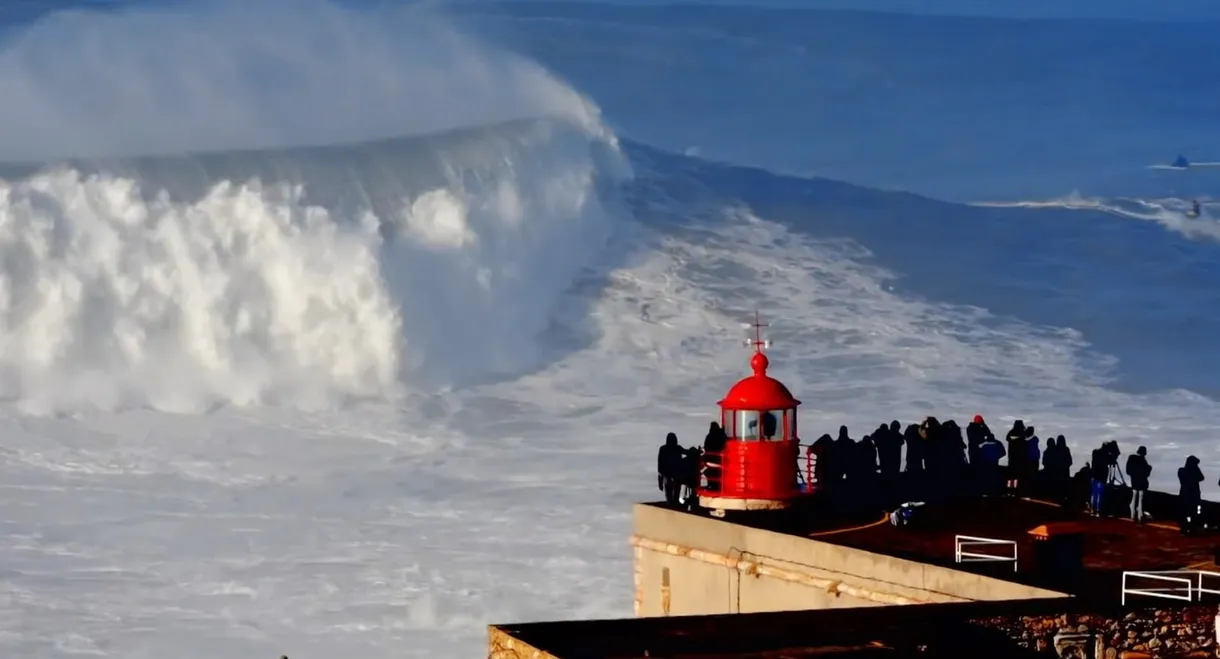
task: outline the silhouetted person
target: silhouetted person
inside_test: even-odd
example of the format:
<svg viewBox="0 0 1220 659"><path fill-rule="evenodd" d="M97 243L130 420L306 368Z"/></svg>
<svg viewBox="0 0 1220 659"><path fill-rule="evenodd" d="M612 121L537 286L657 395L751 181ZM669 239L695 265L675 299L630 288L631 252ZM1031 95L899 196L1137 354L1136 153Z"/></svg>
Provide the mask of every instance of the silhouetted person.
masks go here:
<svg viewBox="0 0 1220 659"><path fill-rule="evenodd" d="M863 506L870 506L878 499L877 485L878 457L874 441L871 437L866 435L855 447L855 470L852 476L851 489L857 503Z"/></svg>
<svg viewBox="0 0 1220 659"><path fill-rule="evenodd" d="M849 480L855 468L855 457L856 442L849 436L847 426L843 425L839 430L838 436L834 441L831 454L834 467L833 482L829 484L834 491L842 491L847 480Z"/></svg>
<svg viewBox="0 0 1220 659"><path fill-rule="evenodd" d="M1178 469L1180 518L1180 530L1183 535L1188 535L1192 533L1201 525L1201 486L1204 476L1199 466L1200 462L1198 458L1192 455L1187 458L1184 466Z"/></svg>
<svg viewBox="0 0 1220 659"><path fill-rule="evenodd" d="M1072 457L1063 434L1047 440L1047 445L1043 453L1043 478L1053 499L1061 503L1065 503L1068 492L1068 488L1071 477Z"/></svg>
<svg viewBox="0 0 1220 659"><path fill-rule="evenodd" d="M921 438L918 426L914 424L909 424L904 431L903 436L906 452L905 472L918 475L924 471L925 464L926 444Z"/></svg>
<svg viewBox="0 0 1220 659"><path fill-rule="evenodd" d="M1066 505L1070 510L1079 511L1087 508L1091 493L1092 477L1092 469L1090 463L1086 462L1070 479L1066 493Z"/></svg>
<svg viewBox="0 0 1220 659"><path fill-rule="evenodd" d="M813 468L815 487L819 490L825 490L833 476L833 463L830 455L834 450L833 446L834 442L830 434L822 434L806 451L813 454Z"/></svg>
<svg viewBox="0 0 1220 659"><path fill-rule="evenodd" d="M1006 451L1003 444L992 435L987 434L978 447L975 465L975 471L979 484L979 489L982 494L993 495L998 494L1002 491L1003 481L1000 460L1005 457Z"/></svg>
<svg viewBox="0 0 1220 659"><path fill-rule="evenodd" d="M1032 475L1037 473L1041 460L1041 451L1040 438L1037 437L1035 427L1029 424L1026 428L1026 445L1028 462L1027 467L1027 475Z"/></svg>
<svg viewBox="0 0 1220 659"><path fill-rule="evenodd" d="M702 450L695 445L684 450L681 455L679 477L679 504L689 509L693 507L697 496L697 490L699 485Z"/></svg>
<svg viewBox="0 0 1220 659"><path fill-rule="evenodd" d="M703 455L708 483L708 490L720 491L720 484L722 459L721 455L727 443L727 435L721 426L716 422L711 422L703 445L704 451Z"/></svg>
<svg viewBox="0 0 1220 659"><path fill-rule="evenodd" d="M1129 478L1132 492L1131 511L1132 520L1142 523L1144 519L1144 498L1149 486L1149 480L1152 469L1146 458L1147 448L1141 445L1134 454L1130 455L1126 463L1126 472Z"/></svg>
<svg viewBox="0 0 1220 659"><path fill-rule="evenodd" d="M680 499L684 449L679 444L675 433L669 432L666 437L665 443L659 448L657 461L658 487L664 494L666 502L672 505L677 505Z"/></svg>
<svg viewBox="0 0 1220 659"><path fill-rule="evenodd" d="M1024 463L1025 470L1021 477L1026 491L1037 488L1039 477L1039 468L1041 460L1041 453L1040 440L1036 435L1034 425L1026 426L1026 459Z"/></svg>
<svg viewBox="0 0 1220 659"><path fill-rule="evenodd" d="M967 449L967 454L968 460L973 466L978 460L978 449L988 437L993 437L993 434L985 422L981 415L975 415L973 419L966 429Z"/></svg>
<svg viewBox="0 0 1220 659"><path fill-rule="evenodd" d="M954 419L950 419L941 424L940 433L944 447L945 454L946 468L958 473L968 462L967 457L967 444L963 437L963 431Z"/></svg>
<svg viewBox="0 0 1220 659"><path fill-rule="evenodd" d="M937 434L941 448L941 491L947 494L956 495L964 489L964 480L967 475L967 444L963 436L963 431L955 420L949 419L940 424Z"/></svg>
<svg viewBox="0 0 1220 659"><path fill-rule="evenodd" d="M878 466L882 480L889 482L895 480L900 470L903 439L900 433L892 431L892 428L882 423L872 435L873 441L876 446L878 457Z"/></svg>
<svg viewBox="0 0 1220 659"><path fill-rule="evenodd" d="M764 412L762 416L762 439L776 439L778 435L783 435L779 431L778 415L774 412Z"/></svg>
<svg viewBox="0 0 1220 659"><path fill-rule="evenodd" d="M1090 463L1090 494L1089 505L1091 514L1095 516L1101 516L1103 509L1105 488L1108 482L1110 472L1108 453L1104 444L1092 452Z"/></svg>
<svg viewBox="0 0 1220 659"><path fill-rule="evenodd" d="M1062 435L1058 435L1056 443L1061 452L1060 463L1062 472L1065 478L1068 478L1073 464L1073 459L1070 447L1066 443L1066 438Z"/></svg>
<svg viewBox="0 0 1220 659"><path fill-rule="evenodd" d="M1072 462L1070 451L1067 447L1063 435L1048 440L1042 456L1042 466L1046 478L1051 481L1066 481L1070 479Z"/></svg>
<svg viewBox="0 0 1220 659"><path fill-rule="evenodd" d="M1028 454L1025 444L1026 440L1026 430L1023 420L1016 420L1012 428L1006 436L1008 458L1008 468L1007 491L1010 496L1016 496L1020 487L1021 477L1026 469L1025 464Z"/></svg>
<svg viewBox="0 0 1220 659"><path fill-rule="evenodd" d="M937 497L944 491L946 484L946 447L940 423L935 417L929 416L920 424L918 432L924 451L924 465L926 478L920 485L926 497Z"/></svg>

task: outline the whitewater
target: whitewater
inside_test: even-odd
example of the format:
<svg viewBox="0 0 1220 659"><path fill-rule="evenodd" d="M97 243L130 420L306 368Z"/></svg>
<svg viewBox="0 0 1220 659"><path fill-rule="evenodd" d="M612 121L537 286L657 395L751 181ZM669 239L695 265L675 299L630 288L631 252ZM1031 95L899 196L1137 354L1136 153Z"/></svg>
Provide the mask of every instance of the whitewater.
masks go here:
<svg viewBox="0 0 1220 659"><path fill-rule="evenodd" d="M655 496L652 457L666 431L697 442L724 390L747 371L741 324L757 309L771 322L773 372L801 398L805 433L982 412L996 428L1023 417L1044 435L1066 434L1078 458L1104 439L1151 449L1154 486L1168 487L1186 453L1202 458L1212 497L1220 459L1208 438L1220 422L1216 304L1219 173L1148 170L1185 147L1163 135L1101 153L1101 133L1080 136L1091 158L1126 159L1099 175L1066 156L1036 173L1013 161L1009 178L987 153L963 171L956 122L925 126L919 140L947 145L926 160L870 139L824 94L794 105L761 95L759 69L838 85L887 65L771 33L790 23L944 40L962 18L914 32L901 16L818 12L775 15L749 8L650 9L582 3L357 9L324 2L141 5L82 11L53 7L4 31L0 56L0 432L0 649L12 657L469 656L481 653L486 623L631 615L629 504ZM790 132L760 129L802 109L817 116L800 154ZM1024 29L1057 38L1059 25L997 22L1020 48L1035 49ZM930 107L889 101L864 106L875 120L892 106ZM1204 162L1220 149L1205 142L1185 145ZM678 91L699 81L697 113ZM1202 217L1186 217L1191 198L1203 201Z"/></svg>

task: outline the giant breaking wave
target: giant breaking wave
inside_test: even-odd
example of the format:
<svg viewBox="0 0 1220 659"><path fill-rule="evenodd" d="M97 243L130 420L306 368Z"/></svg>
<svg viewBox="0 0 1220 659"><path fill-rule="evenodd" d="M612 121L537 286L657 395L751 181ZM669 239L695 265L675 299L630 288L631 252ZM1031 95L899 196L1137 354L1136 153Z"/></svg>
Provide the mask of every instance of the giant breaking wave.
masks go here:
<svg viewBox="0 0 1220 659"><path fill-rule="evenodd" d="M323 407L354 399L391 399L413 385L442 386L530 368L541 358L534 340L556 299L595 258L613 229L613 184L629 174L614 137L601 126L596 108L534 64L480 47L410 10L389 15L353 12L320 2L279 14L271 4L214 6L201 14L173 10L52 15L4 45L0 58L0 87L17 91L0 106L2 168L0 184L0 395L38 413L143 407L194 413L219 404Z"/></svg>

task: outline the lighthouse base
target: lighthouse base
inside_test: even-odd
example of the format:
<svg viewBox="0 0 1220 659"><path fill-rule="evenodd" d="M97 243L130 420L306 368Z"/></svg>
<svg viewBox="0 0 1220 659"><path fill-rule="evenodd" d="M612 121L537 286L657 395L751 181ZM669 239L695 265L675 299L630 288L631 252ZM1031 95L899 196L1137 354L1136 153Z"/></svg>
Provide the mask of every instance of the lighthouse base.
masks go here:
<svg viewBox="0 0 1220 659"><path fill-rule="evenodd" d="M723 518L727 510L744 511L783 510L792 506L792 500L757 499L718 497L700 495L699 500L699 506L710 511L711 516Z"/></svg>

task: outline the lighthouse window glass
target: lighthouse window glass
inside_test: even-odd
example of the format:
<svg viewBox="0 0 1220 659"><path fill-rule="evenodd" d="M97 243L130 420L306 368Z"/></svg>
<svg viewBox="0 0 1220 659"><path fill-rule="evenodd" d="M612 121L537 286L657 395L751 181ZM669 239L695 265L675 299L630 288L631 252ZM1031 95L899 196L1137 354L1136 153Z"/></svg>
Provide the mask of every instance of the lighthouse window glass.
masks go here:
<svg viewBox="0 0 1220 659"><path fill-rule="evenodd" d="M731 438L736 437L736 430L735 425L736 417L735 412L731 411L726 411L722 413L721 424L726 437Z"/></svg>
<svg viewBox="0 0 1220 659"><path fill-rule="evenodd" d="M799 436L797 432L797 417L795 408L785 411L785 416L788 426L788 430L787 439L792 440L798 439Z"/></svg>
<svg viewBox="0 0 1220 659"><path fill-rule="evenodd" d="M760 437L759 418L759 413L756 411L737 411L736 432L739 439L752 440L756 440Z"/></svg>
<svg viewBox="0 0 1220 659"><path fill-rule="evenodd" d="M780 430L780 421L783 411L769 411L763 413L762 419L763 431L762 435L764 439L770 440L775 439Z"/></svg>

